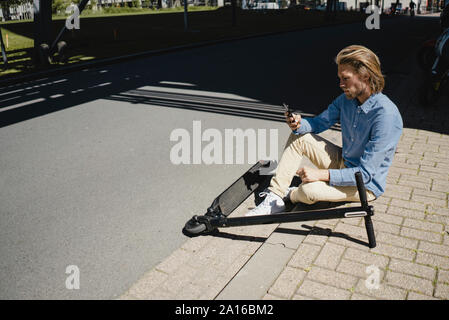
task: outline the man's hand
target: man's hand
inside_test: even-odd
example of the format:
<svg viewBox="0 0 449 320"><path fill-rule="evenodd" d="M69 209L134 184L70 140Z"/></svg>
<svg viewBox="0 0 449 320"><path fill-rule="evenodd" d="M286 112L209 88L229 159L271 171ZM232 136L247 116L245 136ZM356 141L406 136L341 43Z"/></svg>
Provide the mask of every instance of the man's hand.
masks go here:
<svg viewBox="0 0 449 320"><path fill-rule="evenodd" d="M303 183L307 183L317 181L329 181L329 171L324 169L317 169L308 167L304 167L299 169L296 173L301 179Z"/></svg>
<svg viewBox="0 0 449 320"><path fill-rule="evenodd" d="M284 114L286 118L286 121L288 125L291 129L293 131L299 129L299 128L301 125L301 116L298 114L294 114L294 113L289 116L288 112L285 112Z"/></svg>

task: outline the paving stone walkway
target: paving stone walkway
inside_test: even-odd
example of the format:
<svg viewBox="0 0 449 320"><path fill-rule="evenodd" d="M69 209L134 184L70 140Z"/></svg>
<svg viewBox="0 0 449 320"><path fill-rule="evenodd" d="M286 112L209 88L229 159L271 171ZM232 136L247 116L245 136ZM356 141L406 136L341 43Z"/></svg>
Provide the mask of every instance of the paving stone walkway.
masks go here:
<svg viewBox="0 0 449 320"><path fill-rule="evenodd" d="M375 248L369 250L363 218L339 219L220 229L219 233L213 236L202 236L188 239L183 246L146 274L125 293L119 299L345 299L409 299L449 299L449 210L448 205L449 183L449 99L445 96L435 108L421 107L417 102L420 71L415 67L407 71L409 64L405 63L394 73L388 75L387 80L393 83L387 93L397 104L404 119L404 129L393 164L389 172L385 194L373 203L375 210L373 220L377 243ZM231 216L242 216L254 203L254 198L250 196ZM324 136L334 141L338 140L338 132L327 131Z"/></svg>

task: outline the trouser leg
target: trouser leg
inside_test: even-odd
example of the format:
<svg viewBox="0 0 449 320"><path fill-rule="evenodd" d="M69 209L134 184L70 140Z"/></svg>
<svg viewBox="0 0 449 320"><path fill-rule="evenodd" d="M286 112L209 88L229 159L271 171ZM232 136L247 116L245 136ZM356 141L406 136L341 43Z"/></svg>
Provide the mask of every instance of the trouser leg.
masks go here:
<svg viewBox="0 0 449 320"><path fill-rule="evenodd" d="M313 164L317 166L320 169L340 168L342 163L341 148L327 140L314 134L296 135L292 133L288 139L274 176L273 177L270 184L269 190L282 197L284 197L287 190L290 185L292 180L300 166L303 157L309 158Z"/></svg>
<svg viewBox="0 0 449 320"><path fill-rule="evenodd" d="M340 147L325 139L314 134L307 134L300 136L291 134L287 142L279 164L270 184L269 190L281 197L284 197L289 186L299 167L304 156L308 157L314 165L321 169L341 169L345 167ZM300 202L308 204L312 204L319 201L339 202L344 201L359 201L358 191L356 186L350 186L340 187L330 186L327 182L317 181L318 182L303 183L297 188L292 191L290 195L290 200L294 203ZM367 191L367 197L368 201L374 200L375 196L371 191Z"/></svg>

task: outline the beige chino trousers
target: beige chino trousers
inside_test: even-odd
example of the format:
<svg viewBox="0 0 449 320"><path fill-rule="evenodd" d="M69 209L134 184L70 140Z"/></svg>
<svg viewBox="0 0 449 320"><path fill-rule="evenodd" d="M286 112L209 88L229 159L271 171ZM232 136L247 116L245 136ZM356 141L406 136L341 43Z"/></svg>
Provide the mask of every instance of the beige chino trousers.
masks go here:
<svg viewBox="0 0 449 320"><path fill-rule="evenodd" d="M321 169L340 169L345 168L344 161L342 155L342 148L323 138L317 135L313 134L296 135L292 133L287 142L275 173L271 181L268 189L282 198L285 197L288 188L298 169L300 169L301 162L304 156L309 158L314 165ZM293 203L299 203L312 204L319 201L340 202L347 201L351 202L360 201L357 186L330 186L329 183L322 181L315 181L317 182L303 183L291 192L289 200ZM375 200L375 196L371 191L367 190L367 197L368 201Z"/></svg>

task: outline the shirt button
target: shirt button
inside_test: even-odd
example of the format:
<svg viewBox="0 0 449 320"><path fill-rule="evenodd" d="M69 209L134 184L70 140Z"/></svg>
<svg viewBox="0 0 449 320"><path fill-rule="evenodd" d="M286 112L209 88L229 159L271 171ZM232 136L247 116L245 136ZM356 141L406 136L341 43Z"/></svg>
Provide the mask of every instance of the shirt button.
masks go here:
<svg viewBox="0 0 449 320"><path fill-rule="evenodd" d="M352 143L354 140L354 138L351 138Z"/></svg>
<svg viewBox="0 0 449 320"><path fill-rule="evenodd" d="M356 128L356 124L354 124L353 127Z"/></svg>

